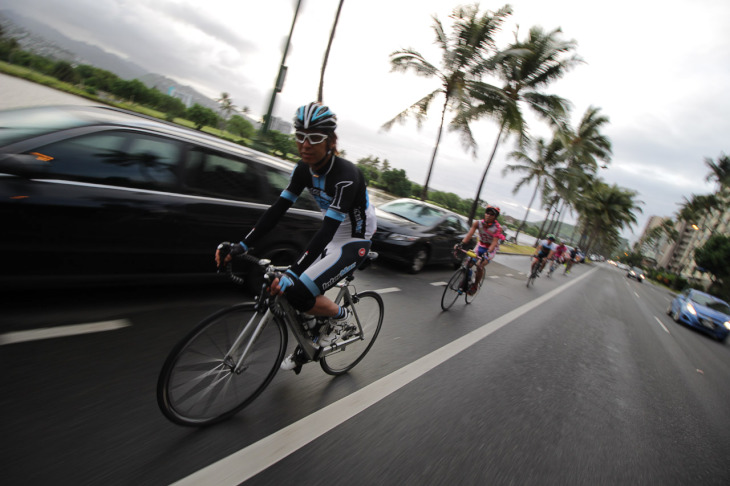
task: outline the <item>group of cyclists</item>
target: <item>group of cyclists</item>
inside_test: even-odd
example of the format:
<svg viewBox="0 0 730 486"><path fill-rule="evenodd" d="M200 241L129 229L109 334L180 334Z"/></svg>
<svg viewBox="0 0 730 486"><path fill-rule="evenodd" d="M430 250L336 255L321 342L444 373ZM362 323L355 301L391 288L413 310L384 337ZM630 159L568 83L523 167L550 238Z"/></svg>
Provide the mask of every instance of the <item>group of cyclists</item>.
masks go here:
<svg viewBox="0 0 730 486"><path fill-rule="evenodd" d="M552 265L566 264L563 274L568 275L579 252L579 248L569 248L561 241L557 241L553 234L548 234L545 239L539 241L536 245L537 250L532 258L531 265L531 274L537 266L537 275L539 276L549 261Z"/></svg>
<svg viewBox="0 0 730 486"><path fill-rule="evenodd" d="M375 210L369 199L365 181L359 169L352 163L340 157L337 148L337 116L327 107L315 101L297 109L294 119L296 145L301 159L294 168L288 185L245 237L238 243L221 243L215 253L215 260L219 267L229 262L234 256L245 253L270 231L293 204L305 188L314 196L324 215L322 224L299 259L282 275L274 280L269 289L272 295L284 294L295 309L311 316L329 317L335 325L327 327L329 334L320 336L319 341L324 347L336 339L337 326L345 326L350 316L349 310L335 303L323 294L350 273L366 259L376 227ZM476 278L468 292L475 292L483 279L485 266L494 258L505 235L497 219L500 214L500 207L486 205L483 219L474 221L459 247L471 246L477 255ZM539 243L532 262L544 267L546 260L555 259L571 263L575 256L575 248L567 259L567 247L550 235ZM302 363L296 351L282 362L281 369L300 371ZM479 241L475 247L469 242L476 233ZM568 266L564 273L571 272Z"/></svg>

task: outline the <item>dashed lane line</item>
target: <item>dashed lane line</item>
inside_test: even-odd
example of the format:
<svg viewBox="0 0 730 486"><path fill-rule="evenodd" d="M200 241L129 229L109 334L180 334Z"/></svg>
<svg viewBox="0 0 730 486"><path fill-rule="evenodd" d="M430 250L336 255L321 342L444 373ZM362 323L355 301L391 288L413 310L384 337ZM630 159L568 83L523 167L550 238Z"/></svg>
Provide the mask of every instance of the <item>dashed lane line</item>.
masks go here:
<svg viewBox="0 0 730 486"><path fill-rule="evenodd" d="M13 332L0 334L0 345L4 345L22 342L84 334L115 330L130 326L132 324L126 319L118 319L93 323L72 325Z"/></svg>
<svg viewBox="0 0 730 486"><path fill-rule="evenodd" d="M654 316L657 321L662 328L669 334L671 335L670 331L669 331L661 321L660 319L655 316Z"/></svg>
<svg viewBox="0 0 730 486"><path fill-rule="evenodd" d="M402 290L401 289L396 287L389 287L391 288L387 288L376 290L374 291L380 294L390 293L394 292L398 292Z"/></svg>

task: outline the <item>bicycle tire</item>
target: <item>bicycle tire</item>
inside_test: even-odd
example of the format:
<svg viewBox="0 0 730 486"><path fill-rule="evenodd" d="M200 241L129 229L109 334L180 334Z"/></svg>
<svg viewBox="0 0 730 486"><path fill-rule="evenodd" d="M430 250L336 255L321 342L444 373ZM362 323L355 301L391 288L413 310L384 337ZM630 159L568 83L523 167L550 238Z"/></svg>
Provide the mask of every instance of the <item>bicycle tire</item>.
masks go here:
<svg viewBox="0 0 730 486"><path fill-rule="evenodd" d="M380 295L372 291L365 291L352 296L353 315L351 319L358 319L364 335L361 340L351 343L339 350L320 359L320 366L325 373L336 376L346 373L359 363L369 351L373 345L380 331L384 315L384 305ZM353 321L352 323L357 329L357 323Z"/></svg>
<svg viewBox="0 0 730 486"><path fill-rule="evenodd" d="M538 268L534 267L532 269L531 267L531 272L528 278L526 286L529 287L531 283L534 283L535 278L536 280L537 273L537 269Z"/></svg>
<svg viewBox="0 0 730 486"><path fill-rule="evenodd" d="M255 343L241 373L236 374L230 365L238 359L235 355L230 362L224 362L224 356L249 319L257 315L253 303L244 303L223 309L206 318L172 349L163 366L158 379L157 390L158 404L164 416L174 423L187 426L207 426L229 418L239 412L261 394L271 381L278 370L286 349L288 336L284 324L275 316L267 322ZM261 316L254 322L260 322Z"/></svg>
<svg viewBox="0 0 730 486"><path fill-rule="evenodd" d="M469 294L469 292L465 292L465 298L466 304L471 304L469 303L473 302L476 297L480 292L484 282L485 277L484 274L482 280L481 280L478 285L476 290L473 294Z"/></svg>
<svg viewBox="0 0 730 486"><path fill-rule="evenodd" d="M441 302L442 310L446 311L451 307L461 294L462 288L466 274L466 270L462 267L456 270L445 287L442 295Z"/></svg>

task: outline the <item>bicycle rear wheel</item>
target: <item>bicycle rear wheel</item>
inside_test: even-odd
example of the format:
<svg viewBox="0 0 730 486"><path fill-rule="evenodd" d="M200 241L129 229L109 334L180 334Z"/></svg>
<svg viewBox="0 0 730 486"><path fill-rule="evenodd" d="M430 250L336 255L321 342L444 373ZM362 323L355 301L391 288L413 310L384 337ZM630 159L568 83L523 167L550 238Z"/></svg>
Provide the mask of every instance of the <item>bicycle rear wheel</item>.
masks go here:
<svg viewBox="0 0 730 486"><path fill-rule="evenodd" d="M340 375L347 372L360 362L372 347L380 331L384 314L384 305L380 295L372 291L366 291L352 296L352 304L350 308L352 314L349 325L353 328L350 337L358 333L357 323L359 322L362 332L361 339L347 345L339 350L320 359L320 367L327 373L331 375ZM347 330L340 339L347 339L349 334Z"/></svg>
<svg viewBox="0 0 730 486"><path fill-rule="evenodd" d="M286 328L274 317L265 322L242 365L242 372L236 373L234 369L256 326L250 326L242 343L236 350L230 350L235 340L243 331L247 323L259 324L263 318L256 313L253 304L247 303L233 306L218 312L205 319L174 347L163 366L158 380L157 393L158 404L163 414L174 423L189 426L203 426L212 424L231 417L253 401L266 387L274 377L284 356L287 342Z"/></svg>
<svg viewBox="0 0 730 486"><path fill-rule="evenodd" d="M477 287L473 294L469 294L469 292L466 293L465 296L466 303L469 304L474 301L474 300L479 293L481 289L484 282L485 277L484 274L482 279L477 286Z"/></svg>
<svg viewBox="0 0 730 486"><path fill-rule="evenodd" d="M441 304L442 309L445 311L449 309L463 292L464 279L466 278L466 271L462 266L456 270L445 287L444 291L442 295Z"/></svg>

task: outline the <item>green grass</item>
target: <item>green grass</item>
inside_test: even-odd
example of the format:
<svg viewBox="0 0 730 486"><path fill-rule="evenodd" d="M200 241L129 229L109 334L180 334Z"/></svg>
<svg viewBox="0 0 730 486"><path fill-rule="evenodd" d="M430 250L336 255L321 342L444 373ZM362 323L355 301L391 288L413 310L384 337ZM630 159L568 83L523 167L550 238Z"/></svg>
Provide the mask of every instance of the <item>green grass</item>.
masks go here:
<svg viewBox="0 0 730 486"><path fill-rule="evenodd" d="M505 241L500 246L500 253L511 254L527 255L531 255L535 253L535 248L531 246L525 245L521 245L512 243Z"/></svg>

